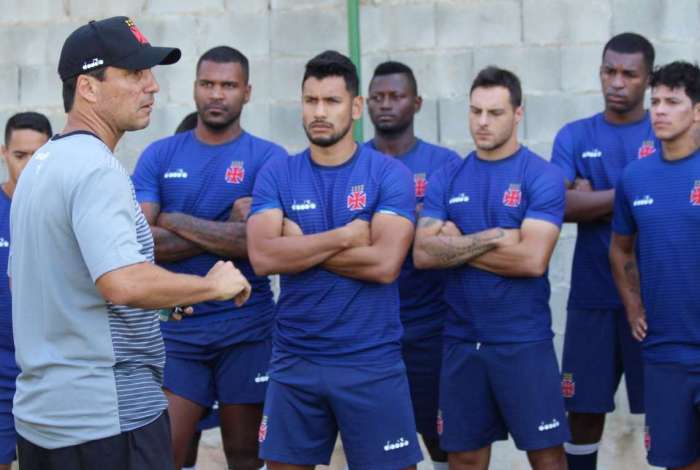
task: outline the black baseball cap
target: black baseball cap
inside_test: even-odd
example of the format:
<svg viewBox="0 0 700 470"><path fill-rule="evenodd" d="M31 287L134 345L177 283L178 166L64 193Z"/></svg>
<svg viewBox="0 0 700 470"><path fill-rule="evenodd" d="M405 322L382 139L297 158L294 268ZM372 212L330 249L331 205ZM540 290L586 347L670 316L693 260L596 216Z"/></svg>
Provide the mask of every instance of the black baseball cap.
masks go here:
<svg viewBox="0 0 700 470"><path fill-rule="evenodd" d="M130 18L123 16L119 16L97 21L91 21L87 24L80 27L70 34L64 43L59 60L58 71L62 81L72 78L81 74L109 66L132 70L148 69L156 65L164 65L176 63L181 58L181 52L179 48L156 47L152 46Z"/></svg>

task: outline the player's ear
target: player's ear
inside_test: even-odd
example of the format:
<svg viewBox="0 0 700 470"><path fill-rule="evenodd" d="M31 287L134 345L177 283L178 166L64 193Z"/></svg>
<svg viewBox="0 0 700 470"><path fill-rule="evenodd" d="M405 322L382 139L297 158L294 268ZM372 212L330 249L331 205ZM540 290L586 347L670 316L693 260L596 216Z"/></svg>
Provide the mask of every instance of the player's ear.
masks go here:
<svg viewBox="0 0 700 470"><path fill-rule="evenodd" d="M693 105L693 122L697 124L700 123L700 102L698 102Z"/></svg>
<svg viewBox="0 0 700 470"><path fill-rule="evenodd" d="M244 89L244 98L243 103L246 104L248 103L251 97L252 91L252 86L250 83L246 83Z"/></svg>
<svg viewBox="0 0 700 470"><path fill-rule="evenodd" d="M352 119L356 121L362 117L364 105L364 99L360 94L352 99Z"/></svg>
<svg viewBox="0 0 700 470"><path fill-rule="evenodd" d="M524 115L524 109L522 105L516 107L514 113L515 117L515 121L516 123L520 123Z"/></svg>
<svg viewBox="0 0 700 470"><path fill-rule="evenodd" d="M417 113L421 111L423 101L422 97L419 95L415 97L414 102L414 113Z"/></svg>

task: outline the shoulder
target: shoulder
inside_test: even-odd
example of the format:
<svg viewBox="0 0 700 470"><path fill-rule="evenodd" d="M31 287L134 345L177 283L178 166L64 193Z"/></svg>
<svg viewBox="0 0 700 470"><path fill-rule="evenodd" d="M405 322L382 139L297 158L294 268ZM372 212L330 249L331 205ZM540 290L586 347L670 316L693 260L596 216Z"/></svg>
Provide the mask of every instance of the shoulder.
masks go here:
<svg viewBox="0 0 700 470"><path fill-rule="evenodd" d="M574 136L581 135L585 131L595 128L600 120L602 119L602 113L597 113L593 115L572 121L566 124L560 129L559 133L567 132Z"/></svg>
<svg viewBox="0 0 700 470"><path fill-rule="evenodd" d="M649 175L655 172L661 162L661 156L660 152L656 152L648 157L631 161L623 170L621 178L628 180L642 177L645 178Z"/></svg>
<svg viewBox="0 0 700 470"><path fill-rule="evenodd" d="M255 149L256 153L261 153L271 155L287 155L287 151L281 146L273 142L249 133L246 130L241 137L246 140L248 144L251 148Z"/></svg>
<svg viewBox="0 0 700 470"><path fill-rule="evenodd" d="M386 155L370 147L362 146L360 149L361 155L359 156L369 162L369 171L374 173L376 168L383 174L395 175L401 177L406 177L411 178L412 173L406 165L396 158L391 156Z"/></svg>
<svg viewBox="0 0 700 470"><path fill-rule="evenodd" d="M526 169L526 173L529 178L537 179L544 178L550 178L555 179L563 185L564 175L560 168L523 145L522 151L522 156Z"/></svg>

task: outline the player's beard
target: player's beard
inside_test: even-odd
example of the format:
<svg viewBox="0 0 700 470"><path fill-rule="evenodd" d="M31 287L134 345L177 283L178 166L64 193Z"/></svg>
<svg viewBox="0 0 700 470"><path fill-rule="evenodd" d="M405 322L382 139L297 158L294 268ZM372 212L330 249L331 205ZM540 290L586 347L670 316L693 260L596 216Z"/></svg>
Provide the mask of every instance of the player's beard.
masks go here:
<svg viewBox="0 0 700 470"><path fill-rule="evenodd" d="M514 127L509 133L502 135L496 136L492 143L484 144L479 144L475 142L475 144L479 150L487 151L491 151L496 150L506 144L512 136L516 130Z"/></svg>
<svg viewBox="0 0 700 470"><path fill-rule="evenodd" d="M406 122L401 122L394 124L383 126L381 123L375 124L375 132L383 135L389 137L393 137L401 135L408 129L412 126L414 120L410 120Z"/></svg>
<svg viewBox="0 0 700 470"><path fill-rule="evenodd" d="M343 139L348 133L351 129L354 121L350 118L349 124L345 127L339 131L328 136L318 138L314 138L309 131L305 125L303 127L308 139L311 143L320 147L330 147L334 145Z"/></svg>
<svg viewBox="0 0 700 470"><path fill-rule="evenodd" d="M198 109L199 118L204 126L209 130L215 133L224 131L228 129L231 125L239 120L241 115L241 111L235 112L228 115L226 117L223 121L215 121L207 120L204 113Z"/></svg>

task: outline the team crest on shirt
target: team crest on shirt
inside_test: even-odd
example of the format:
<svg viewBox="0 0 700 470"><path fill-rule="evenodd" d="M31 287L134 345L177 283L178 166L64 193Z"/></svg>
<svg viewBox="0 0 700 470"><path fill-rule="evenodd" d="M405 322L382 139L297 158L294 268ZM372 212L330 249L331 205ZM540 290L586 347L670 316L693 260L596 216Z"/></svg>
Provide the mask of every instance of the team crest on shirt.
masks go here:
<svg viewBox="0 0 700 470"><path fill-rule="evenodd" d="M511 184L508 189L504 192L503 199L503 203L506 207L510 207L514 208L520 206L522 199L521 184Z"/></svg>
<svg viewBox="0 0 700 470"><path fill-rule="evenodd" d="M436 424L436 428L438 435L442 435L444 430L444 422L442 414L442 412L439 408L438 410Z"/></svg>
<svg viewBox="0 0 700 470"><path fill-rule="evenodd" d="M258 436L258 442L261 443L265 441L267 434L268 425L267 427L268 420L268 416L264 415L262 418L259 429Z"/></svg>
<svg viewBox="0 0 700 470"><path fill-rule="evenodd" d="M642 142L642 144L638 150L638 159L642 159L647 157L655 153L656 149L654 145L654 140L647 140Z"/></svg>
<svg viewBox="0 0 700 470"><path fill-rule="evenodd" d="M140 44L148 44L149 42L147 39L135 24L133 20L128 18L125 22L134 36Z"/></svg>
<svg viewBox="0 0 700 470"><path fill-rule="evenodd" d="M424 197L426 192L427 186L427 181L425 173L419 173L415 174L414 173L415 195L417 197Z"/></svg>
<svg viewBox="0 0 700 470"><path fill-rule="evenodd" d="M227 169L225 173L225 182L232 184L239 184L243 182L245 176L244 163L243 161L233 161Z"/></svg>
<svg viewBox="0 0 700 470"><path fill-rule="evenodd" d="M700 180L696 180L690 194L690 203L694 206L699 206L700 204Z"/></svg>
<svg viewBox="0 0 700 470"><path fill-rule="evenodd" d="M562 396L565 398L572 398L575 394L575 383L573 380L573 374L569 373L565 373L562 380L561 384L562 390Z"/></svg>
<svg viewBox="0 0 700 470"><path fill-rule="evenodd" d="M645 426L644 439L644 446L647 451L649 451L651 447L651 438L649 426Z"/></svg>
<svg viewBox="0 0 700 470"><path fill-rule="evenodd" d="M351 191L347 198L347 208L352 211L360 210L365 208L367 201L367 197L364 191L364 185L356 185L351 187Z"/></svg>

